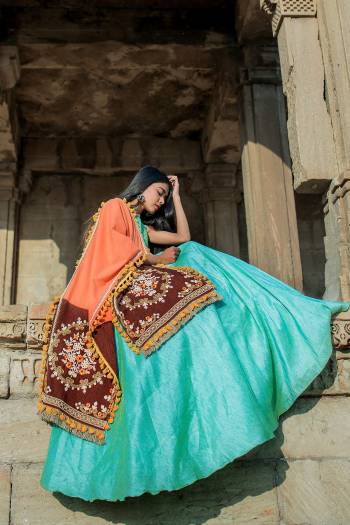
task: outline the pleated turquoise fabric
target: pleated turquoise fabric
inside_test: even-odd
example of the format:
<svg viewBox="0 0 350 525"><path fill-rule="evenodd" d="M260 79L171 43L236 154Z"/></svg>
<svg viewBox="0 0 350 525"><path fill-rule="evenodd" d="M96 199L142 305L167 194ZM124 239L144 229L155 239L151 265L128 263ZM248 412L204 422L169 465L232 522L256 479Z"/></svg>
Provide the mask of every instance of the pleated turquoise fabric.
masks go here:
<svg viewBox="0 0 350 525"><path fill-rule="evenodd" d="M318 300L306 296L253 266L226 254L192 241L181 244L181 252L174 266L191 266L209 277L224 299L203 309L148 358L134 353L115 330L115 337L123 396L115 420L107 434L106 444L102 446L81 439L57 427L53 427L41 483L45 489L92 501L98 499L115 501L142 494L179 489L209 475L274 436L279 416L287 410L325 366L332 352L330 327L331 315L349 309L350 303ZM144 225L138 220L143 235L146 236Z"/></svg>

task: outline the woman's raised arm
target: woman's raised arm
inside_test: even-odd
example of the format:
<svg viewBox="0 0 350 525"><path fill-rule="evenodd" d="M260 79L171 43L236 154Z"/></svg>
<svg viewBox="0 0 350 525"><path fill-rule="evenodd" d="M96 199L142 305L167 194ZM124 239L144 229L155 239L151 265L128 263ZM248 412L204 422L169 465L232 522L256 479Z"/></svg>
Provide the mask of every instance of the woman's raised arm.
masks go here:
<svg viewBox="0 0 350 525"><path fill-rule="evenodd" d="M169 245L178 244L191 240L191 236L187 219L181 201L179 190L179 184L177 176L170 175L169 178L173 186L173 199L176 215L176 232L171 232L156 230L152 226L147 226L148 233L150 241L155 244L165 244Z"/></svg>

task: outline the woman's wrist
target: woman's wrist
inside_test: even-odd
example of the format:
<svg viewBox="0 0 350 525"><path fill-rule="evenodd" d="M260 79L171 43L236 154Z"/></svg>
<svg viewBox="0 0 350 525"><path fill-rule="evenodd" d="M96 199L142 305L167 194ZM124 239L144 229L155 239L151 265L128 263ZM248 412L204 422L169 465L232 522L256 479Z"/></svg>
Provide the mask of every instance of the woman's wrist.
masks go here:
<svg viewBox="0 0 350 525"><path fill-rule="evenodd" d="M151 264L163 263L163 259L162 254L156 255L149 253L145 262Z"/></svg>

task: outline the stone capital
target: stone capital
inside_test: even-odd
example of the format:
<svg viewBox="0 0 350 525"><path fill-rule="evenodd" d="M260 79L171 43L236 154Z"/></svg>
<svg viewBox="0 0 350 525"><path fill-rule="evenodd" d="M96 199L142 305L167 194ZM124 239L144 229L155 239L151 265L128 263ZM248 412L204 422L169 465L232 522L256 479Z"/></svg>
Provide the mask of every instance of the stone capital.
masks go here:
<svg viewBox="0 0 350 525"><path fill-rule="evenodd" d="M280 27L285 17L314 17L316 14L316 0L260 0L260 6L262 10L271 16L273 36L276 37Z"/></svg>

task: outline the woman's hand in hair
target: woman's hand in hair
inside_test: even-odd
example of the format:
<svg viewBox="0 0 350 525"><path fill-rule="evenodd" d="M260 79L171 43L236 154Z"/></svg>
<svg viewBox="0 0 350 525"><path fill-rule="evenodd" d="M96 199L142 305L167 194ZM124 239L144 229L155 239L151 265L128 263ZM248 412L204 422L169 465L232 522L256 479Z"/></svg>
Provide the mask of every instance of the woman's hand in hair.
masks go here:
<svg viewBox="0 0 350 525"><path fill-rule="evenodd" d="M174 175L169 175L168 177L172 185L173 193L173 195L179 195L179 184L178 177Z"/></svg>

